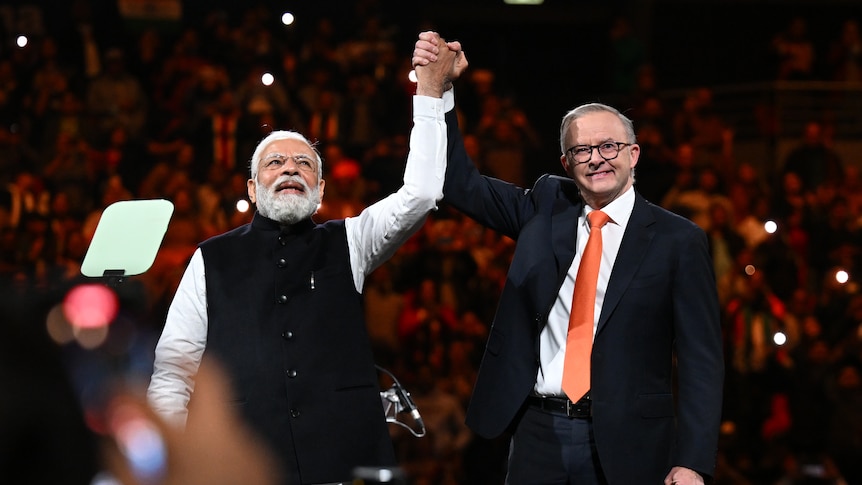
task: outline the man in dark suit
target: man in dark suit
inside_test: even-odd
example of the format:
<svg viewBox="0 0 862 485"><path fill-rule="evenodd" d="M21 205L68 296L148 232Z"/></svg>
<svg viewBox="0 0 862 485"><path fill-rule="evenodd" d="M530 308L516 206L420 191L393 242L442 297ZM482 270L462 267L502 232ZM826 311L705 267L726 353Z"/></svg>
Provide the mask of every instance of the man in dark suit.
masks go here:
<svg viewBox="0 0 862 485"><path fill-rule="evenodd" d="M428 69L445 72L447 81L432 87L444 98L449 144L443 200L485 225L518 240L468 411L467 422L479 435L490 438L511 431L507 482L513 484L702 484L714 471L721 411L723 366L718 302L706 235L694 223L648 202L634 190L634 171L640 152L631 121L609 105L591 104L579 107L566 114L561 127L561 163L568 177L543 175L530 190L480 175L465 152L454 111L454 97L448 86L468 64L458 42L443 42L435 32L421 33L412 59L417 71ZM588 213L600 210L610 218L600 230L603 239L592 322L592 351L586 350L587 392L573 396L563 391L570 315L593 305L573 304L572 295L584 248L591 231L586 222ZM459 51L455 65L435 61L452 50ZM419 89L429 92L426 80L443 76L419 76Z"/></svg>

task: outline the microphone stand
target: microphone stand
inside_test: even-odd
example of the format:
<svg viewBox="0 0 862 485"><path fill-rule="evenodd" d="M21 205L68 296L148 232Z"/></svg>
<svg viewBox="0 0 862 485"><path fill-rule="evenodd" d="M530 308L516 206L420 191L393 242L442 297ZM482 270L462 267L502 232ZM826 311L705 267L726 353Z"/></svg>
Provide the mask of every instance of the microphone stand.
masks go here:
<svg viewBox="0 0 862 485"><path fill-rule="evenodd" d="M380 391L381 400L383 405L387 423L391 423L396 424L408 430L415 437L422 437L426 434L426 430L424 422L417 408L410 395L391 372L384 368L375 364L377 370L389 376L393 382L392 386L386 391ZM417 432L413 427L398 421L397 414L405 411L409 412L419 429Z"/></svg>

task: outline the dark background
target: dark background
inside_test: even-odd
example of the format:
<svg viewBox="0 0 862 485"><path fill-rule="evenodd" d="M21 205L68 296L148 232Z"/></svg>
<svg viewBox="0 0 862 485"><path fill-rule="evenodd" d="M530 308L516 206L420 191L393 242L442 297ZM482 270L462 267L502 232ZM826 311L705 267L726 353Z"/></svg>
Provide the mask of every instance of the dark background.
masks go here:
<svg viewBox="0 0 862 485"><path fill-rule="evenodd" d="M822 54L836 38L842 20L862 15L859 0L823 0L793 1L769 0L604 0L547 0L541 5L505 5L502 0L441 0L422 2L387 0L346 2L342 0L241 2L220 0L182 2L182 21L168 28L178 29L201 22L211 11L222 10L229 16L237 16L251 5L262 5L272 12L271 24L279 40L296 45L315 25L317 18L330 17L345 36L356 31L355 11L372 7L400 27L392 37L408 59L418 32L429 28L440 32L445 38L462 41L472 69L489 68L495 73L498 90L513 96L526 113L544 142L538 166L532 166L530 175L557 170L559 121L568 109L584 102L595 101L611 102L625 112L631 106L619 105L610 84L610 28L620 16L630 21L633 33L645 49L646 61L654 65L660 90L668 90L702 86L716 87L774 80L776 65L770 50L771 39L785 28L793 17L804 16L817 52ZM107 47L112 39L129 39L131 26L119 16L117 2L47 0L38 4L44 7L46 27L55 35L70 32L78 4L88 4L101 29L97 34ZM278 22L283 11L294 12L298 21L288 28ZM33 3L8 1L7 8Z"/></svg>

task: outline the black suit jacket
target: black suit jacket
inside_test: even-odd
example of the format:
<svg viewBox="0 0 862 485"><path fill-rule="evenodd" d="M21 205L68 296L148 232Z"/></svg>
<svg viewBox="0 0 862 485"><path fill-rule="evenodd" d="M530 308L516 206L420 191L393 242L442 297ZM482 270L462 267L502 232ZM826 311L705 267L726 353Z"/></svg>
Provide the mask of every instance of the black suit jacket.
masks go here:
<svg viewBox="0 0 862 485"><path fill-rule="evenodd" d="M661 483L671 466L683 466L711 476L714 467L720 422L723 378L723 354L715 280L705 234L696 224L650 203L638 194L610 277L592 353L591 390L595 439L604 472L610 484ZM466 154L453 110L447 114L449 153L443 200L481 223L518 241L490 334L468 412L467 424L480 435L493 438L511 426L535 384L539 363L539 336L575 253L578 218L584 206L572 179L545 175L530 190L480 175Z"/></svg>

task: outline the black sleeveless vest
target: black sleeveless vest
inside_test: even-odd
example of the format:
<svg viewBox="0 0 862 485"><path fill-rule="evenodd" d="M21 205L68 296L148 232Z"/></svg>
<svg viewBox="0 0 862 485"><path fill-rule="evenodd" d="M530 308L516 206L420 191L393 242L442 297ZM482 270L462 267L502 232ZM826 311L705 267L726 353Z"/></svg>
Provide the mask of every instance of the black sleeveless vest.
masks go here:
<svg viewBox="0 0 862 485"><path fill-rule="evenodd" d="M334 221L319 225L307 220L285 229L257 213L252 222L200 244L206 271L208 331L204 360L214 358L227 370L238 408L253 430L273 449L289 478L299 476L302 483L350 481L354 466L395 466L394 452L385 421L370 343L363 316L361 295L356 291L351 270L344 221Z"/></svg>

